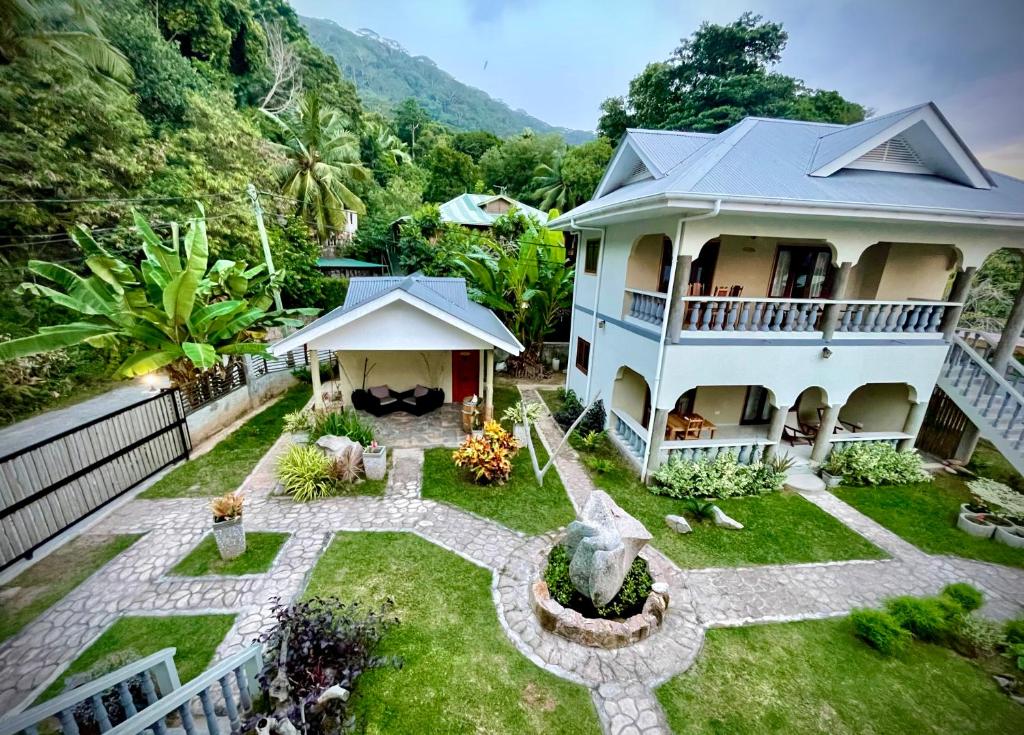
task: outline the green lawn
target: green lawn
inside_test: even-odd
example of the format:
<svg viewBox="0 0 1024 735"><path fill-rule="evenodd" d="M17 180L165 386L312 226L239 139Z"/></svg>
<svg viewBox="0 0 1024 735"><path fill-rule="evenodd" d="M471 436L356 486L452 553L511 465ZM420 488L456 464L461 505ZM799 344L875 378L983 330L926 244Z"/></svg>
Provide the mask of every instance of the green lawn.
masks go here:
<svg viewBox="0 0 1024 735"><path fill-rule="evenodd" d="M520 653L507 638L496 617L490 589L491 573L414 535L399 533L338 533L314 569L307 591L308 595L336 595L345 600L357 600L376 608L387 597L394 598L401 624L386 635L380 653L402 657L403 667L373 670L359 677L354 708L370 733L599 733L600 729L587 690L540 669Z"/></svg>
<svg viewBox="0 0 1024 735"><path fill-rule="evenodd" d="M141 536L132 534L118 535L95 535L85 534L74 539L39 561L0 588L0 642L11 637L107 563L134 543Z"/></svg>
<svg viewBox="0 0 1024 735"><path fill-rule="evenodd" d="M891 487L840 487L834 491L839 497L893 532L928 553L947 554L1024 568L1024 549L1015 549L989 539L973 538L955 527L960 504L969 501L970 496L965 484L959 479L942 473L931 483Z"/></svg>
<svg viewBox="0 0 1024 735"><path fill-rule="evenodd" d="M510 407L521 400L521 395L516 385L512 383L501 380L496 380L493 396L494 418L500 421L506 409ZM502 422L504 427L510 431L512 427L506 422Z"/></svg>
<svg viewBox="0 0 1024 735"><path fill-rule="evenodd" d="M266 532L247 532L246 537L246 551L240 556L230 560L222 560L217 549L215 540L212 534L208 535L183 559L171 570L171 574L186 576L259 574L269 570L275 558L288 537L288 533Z"/></svg>
<svg viewBox="0 0 1024 735"><path fill-rule="evenodd" d="M558 389L538 389L537 391L540 396L552 414L561 408L562 403L557 397Z"/></svg>
<svg viewBox="0 0 1024 735"><path fill-rule="evenodd" d="M271 446L281 434L283 416L302 408L311 396L311 387L301 384L290 389L280 400L251 418L224 439L208 452L178 467L141 494L141 498L152 499L183 497L214 497L236 490Z"/></svg>
<svg viewBox="0 0 1024 735"><path fill-rule="evenodd" d="M503 485L479 485L473 482L468 471L454 466L451 449L437 448L425 451L422 493L423 497L453 504L481 516L493 519L509 528L529 534L538 534L565 526L576 517L557 471L553 468L546 473L542 487L537 485L527 448L522 448L512 460L513 469L509 481ZM540 467L547 461L548 455L534 430L534 443Z"/></svg>
<svg viewBox="0 0 1024 735"><path fill-rule="evenodd" d="M657 695L676 734L802 733L901 735L905 733L1024 733L1024 708L1010 701L980 667L949 650L916 642L901 658L885 659L853 636L847 619L765 625L708 631L705 647L695 667L658 688Z"/></svg>
<svg viewBox="0 0 1024 735"><path fill-rule="evenodd" d="M208 667L220 642L224 639L234 620L234 615L209 615L183 616L129 617L120 618L77 658L63 674L46 690L40 699L48 699L62 692L66 677L97 667L105 667L110 660L119 661L121 665L168 647L176 647L175 662L182 683L195 677Z"/></svg>

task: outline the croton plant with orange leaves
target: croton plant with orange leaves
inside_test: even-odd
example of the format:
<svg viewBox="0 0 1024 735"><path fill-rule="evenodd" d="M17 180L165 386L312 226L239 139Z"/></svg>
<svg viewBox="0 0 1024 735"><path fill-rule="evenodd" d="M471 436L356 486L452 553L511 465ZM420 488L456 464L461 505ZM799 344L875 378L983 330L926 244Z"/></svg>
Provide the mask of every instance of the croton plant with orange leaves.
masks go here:
<svg viewBox="0 0 1024 735"><path fill-rule="evenodd" d="M453 460L458 467L466 468L472 472L475 481L480 484L504 484L508 479L512 470L511 460L519 449L518 443L498 422L493 420L485 423L482 435L468 435L463 443L453 453Z"/></svg>

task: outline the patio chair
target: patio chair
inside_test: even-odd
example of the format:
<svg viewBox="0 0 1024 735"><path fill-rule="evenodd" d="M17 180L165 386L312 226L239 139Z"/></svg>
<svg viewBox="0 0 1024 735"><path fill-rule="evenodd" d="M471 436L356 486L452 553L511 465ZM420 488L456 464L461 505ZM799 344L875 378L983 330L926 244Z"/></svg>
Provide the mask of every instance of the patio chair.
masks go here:
<svg viewBox="0 0 1024 735"><path fill-rule="evenodd" d="M800 421L796 410L792 409L788 413L783 429L783 440L788 441L793 446L799 443L811 445L818 434L816 428Z"/></svg>
<svg viewBox="0 0 1024 735"><path fill-rule="evenodd" d="M377 417L387 415L397 410L405 410L400 401L402 395L391 389L386 385L354 390L351 395L351 403L354 408L365 411Z"/></svg>
<svg viewBox="0 0 1024 735"><path fill-rule="evenodd" d="M418 384L415 388L397 394L399 401L399 409L417 416L422 416L440 407L445 401L445 395L443 390L439 388L428 388Z"/></svg>
<svg viewBox="0 0 1024 735"><path fill-rule="evenodd" d="M857 433L863 429L863 424L856 422L852 422L845 420L839 417L833 433L840 433L844 431L848 431L853 433ZM824 408L819 407L817 410L819 419L819 426L824 418Z"/></svg>

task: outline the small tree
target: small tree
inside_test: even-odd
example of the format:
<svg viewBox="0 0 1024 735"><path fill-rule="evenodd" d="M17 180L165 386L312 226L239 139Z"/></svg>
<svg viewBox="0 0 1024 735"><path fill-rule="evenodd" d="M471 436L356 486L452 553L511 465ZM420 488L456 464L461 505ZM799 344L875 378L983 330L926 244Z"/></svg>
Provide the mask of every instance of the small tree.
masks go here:
<svg viewBox="0 0 1024 735"><path fill-rule="evenodd" d="M27 269L55 286L24 282L18 290L40 296L81 315L78 321L41 328L35 335L0 343L0 360L8 360L82 344L101 347L123 344L134 350L116 371L120 377L134 377L165 367L175 385L184 383L202 372L222 365L236 355L265 353L266 329L271 326L300 326L299 315L315 315L319 310L306 308L271 311L272 292L284 276L283 270L270 279L264 264L251 268L241 262L219 260L207 268L209 251L203 207L197 203L198 215L190 220L184 239L173 226L170 245L165 244L144 219L135 212L135 225L143 240L143 258L139 267L101 247L81 224L70 235L85 255L90 275L83 277L58 264L31 260Z"/></svg>

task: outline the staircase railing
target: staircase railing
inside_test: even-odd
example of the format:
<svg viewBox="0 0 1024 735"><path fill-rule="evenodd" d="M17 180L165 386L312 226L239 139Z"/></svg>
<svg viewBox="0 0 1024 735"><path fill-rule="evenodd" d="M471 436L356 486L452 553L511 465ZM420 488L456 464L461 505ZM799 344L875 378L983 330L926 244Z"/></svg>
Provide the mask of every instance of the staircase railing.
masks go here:
<svg viewBox="0 0 1024 735"><path fill-rule="evenodd" d="M975 330L957 330L957 334L976 352L987 362L995 348L988 339L985 333ZM1020 393L1024 394L1024 366L1015 357L1011 356L1004 372L1004 377L1011 386Z"/></svg>
<svg viewBox="0 0 1024 735"><path fill-rule="evenodd" d="M1004 377L994 370L974 348L958 335L954 337L938 383L978 427L983 436L1005 446L1000 447L1003 452L1020 453L1024 443L1024 396ZM1007 456L1008 460L1018 466L1024 463L1024 457Z"/></svg>
<svg viewBox="0 0 1024 735"><path fill-rule="evenodd" d="M37 735L39 724L52 717L56 717L60 725L60 730L67 735L80 732L74 714L84 704L103 733L112 729L110 718L102 695L116 690L120 705L129 718L137 713L136 704L129 686L137 678L141 679L142 693L148 708L181 686L174 660L175 648L166 648L40 704L12 717L0 721L0 735L13 735L17 733Z"/></svg>

